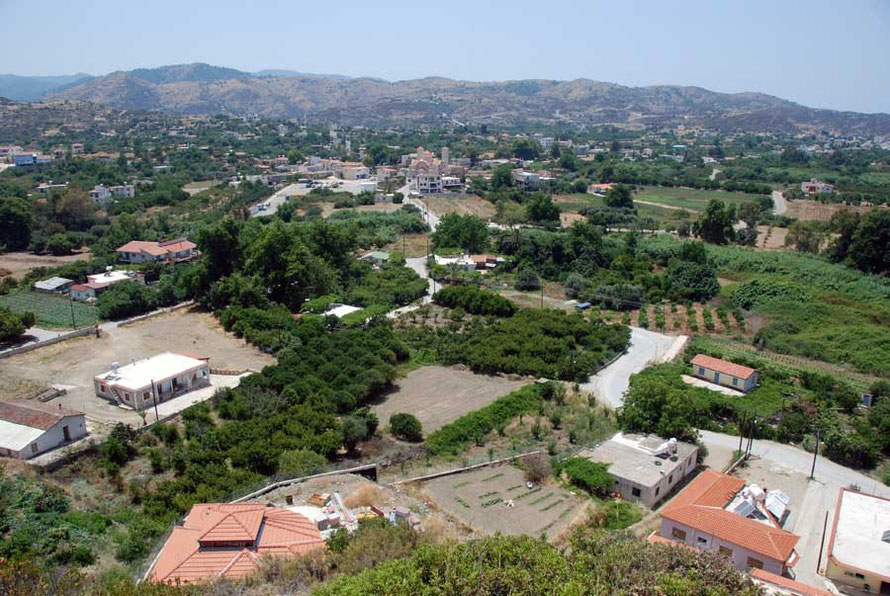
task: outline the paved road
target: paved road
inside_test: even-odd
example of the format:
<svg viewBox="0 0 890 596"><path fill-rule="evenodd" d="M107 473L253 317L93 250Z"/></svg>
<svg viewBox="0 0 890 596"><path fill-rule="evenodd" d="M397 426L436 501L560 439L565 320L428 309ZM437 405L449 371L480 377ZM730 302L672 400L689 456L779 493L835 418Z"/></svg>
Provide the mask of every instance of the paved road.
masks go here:
<svg viewBox="0 0 890 596"><path fill-rule="evenodd" d="M773 214L776 215L780 215L784 214L787 210L787 202L784 196L781 191L773 190L771 196L774 203Z"/></svg>
<svg viewBox="0 0 890 596"><path fill-rule="evenodd" d="M677 353L675 346L679 342L685 343L684 336L672 336L636 327L631 327L630 346L625 354L580 386L581 390L594 394L599 402L616 409L622 405L624 394L628 387L630 376L639 372L650 365L664 361Z"/></svg>
<svg viewBox="0 0 890 596"><path fill-rule="evenodd" d="M890 488L867 476L856 471L842 466L820 456L816 459L815 480L809 482L803 503L791 503L791 507L799 509L794 526L784 528L800 536L796 549L801 558L794 570L798 580L813 586L826 588L826 579L817 572L819 551L823 537L823 525L827 511L829 534L840 489L855 484L864 492L890 498ZM762 440L755 440L752 449L752 454L756 457L770 462L781 468L809 477L814 455L793 446ZM698 431L706 447L738 448L738 437L706 431ZM829 540L825 537L825 550ZM826 556L823 552L823 568ZM781 480L781 473L776 477Z"/></svg>
<svg viewBox="0 0 890 596"><path fill-rule="evenodd" d="M709 177L710 180L716 180L717 175L721 173L723 171L716 168L713 168L711 173Z"/></svg>
<svg viewBox="0 0 890 596"><path fill-rule="evenodd" d="M294 183L287 186L277 191L271 196L261 201L250 207L251 217L255 217L271 215L277 212L278 208L285 202L288 196L297 195L306 195L312 190L303 184ZM264 203L269 203L268 209L262 211L257 208Z"/></svg>
<svg viewBox="0 0 890 596"><path fill-rule="evenodd" d="M415 206L421 210L423 218L430 227L432 233L435 231L439 223L439 217L433 212L427 208L425 204L416 199L412 199L409 195L411 191L409 185L407 184L397 190L405 196L404 203Z"/></svg>

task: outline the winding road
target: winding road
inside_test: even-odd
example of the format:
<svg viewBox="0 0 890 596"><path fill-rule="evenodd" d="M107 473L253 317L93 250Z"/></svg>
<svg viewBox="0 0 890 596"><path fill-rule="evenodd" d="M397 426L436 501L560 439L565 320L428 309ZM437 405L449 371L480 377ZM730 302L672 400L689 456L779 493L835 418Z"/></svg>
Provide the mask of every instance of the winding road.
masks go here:
<svg viewBox="0 0 890 596"><path fill-rule="evenodd" d="M770 194L774 204L773 211L773 215L783 215L787 210L787 202L782 192L777 190L775 190Z"/></svg>

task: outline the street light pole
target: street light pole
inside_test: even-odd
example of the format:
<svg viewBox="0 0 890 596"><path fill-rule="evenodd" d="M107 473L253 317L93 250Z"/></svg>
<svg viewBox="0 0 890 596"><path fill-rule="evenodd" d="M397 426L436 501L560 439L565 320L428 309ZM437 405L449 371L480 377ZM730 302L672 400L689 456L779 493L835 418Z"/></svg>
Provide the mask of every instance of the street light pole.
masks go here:
<svg viewBox="0 0 890 596"><path fill-rule="evenodd" d="M75 318L73 306L73 301L69 292L69 303L73 330L77 330L76 325Z"/></svg>

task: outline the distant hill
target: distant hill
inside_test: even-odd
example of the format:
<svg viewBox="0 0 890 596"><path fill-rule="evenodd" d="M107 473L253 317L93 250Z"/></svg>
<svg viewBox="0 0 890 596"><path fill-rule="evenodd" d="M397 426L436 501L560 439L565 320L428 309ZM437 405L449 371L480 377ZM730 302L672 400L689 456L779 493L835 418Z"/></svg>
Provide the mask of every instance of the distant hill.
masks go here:
<svg viewBox="0 0 890 596"><path fill-rule="evenodd" d="M81 73L71 75L49 76L22 76L10 74L0 74L0 96L17 101L34 101L38 100L48 93L61 91L69 86L81 83L92 78L92 75Z"/></svg>
<svg viewBox="0 0 890 596"><path fill-rule="evenodd" d="M630 87L584 79L570 81L530 80L495 82L467 82L435 77L394 82L376 79L310 75L289 71L263 71L254 74L202 64L191 64L112 73L83 82L53 93L52 97L87 101L119 108L189 114L257 115L275 118L301 117L316 121L388 126L393 125L450 123L515 125L567 123L573 125L614 124L639 128L684 125L731 131L789 132L826 129L846 134L890 134L890 115L860 113L815 109L761 93L722 94L697 87L668 86Z"/></svg>
<svg viewBox="0 0 890 596"><path fill-rule="evenodd" d="M354 78L345 75L309 73L284 69L267 69L250 73L253 75L259 77L315 77L337 79L347 79Z"/></svg>

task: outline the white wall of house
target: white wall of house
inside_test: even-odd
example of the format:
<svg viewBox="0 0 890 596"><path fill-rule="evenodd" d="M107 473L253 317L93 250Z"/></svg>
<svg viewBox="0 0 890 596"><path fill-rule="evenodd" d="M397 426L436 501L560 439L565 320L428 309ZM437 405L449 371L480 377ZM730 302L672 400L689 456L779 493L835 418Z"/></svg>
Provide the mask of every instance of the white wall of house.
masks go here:
<svg viewBox="0 0 890 596"><path fill-rule="evenodd" d="M711 369L692 364L692 375L710 382L748 393L756 387L758 376L757 372L753 373L748 379L743 379L724 373L720 373Z"/></svg>
<svg viewBox="0 0 890 596"><path fill-rule="evenodd" d="M204 362L202 366L162 379L156 379L154 384L159 404L186 392L210 385L210 363ZM138 410L154 406L151 384L141 387L128 387L103 380L104 379L94 378L94 388L97 396L104 398L116 403L117 399L112 391L113 387L122 403Z"/></svg>
<svg viewBox="0 0 890 596"><path fill-rule="evenodd" d="M645 486L630 479L620 477L610 473L616 482L614 490L621 493L622 499L639 502L651 508L666 496L687 476L695 470L697 451L692 451L683 462L672 471L666 474L656 483L649 486Z"/></svg>
<svg viewBox="0 0 890 596"><path fill-rule="evenodd" d="M779 575L783 573L784 562L771 559L742 547L702 532L696 529L663 517L661 528L661 537L684 543L704 551L719 552L722 547L730 552L724 553L731 561L734 567L742 571L747 571L751 569L750 559L761 562L763 570Z"/></svg>
<svg viewBox="0 0 890 596"><path fill-rule="evenodd" d="M55 425L48 429L36 439L17 452L7 449L0 449L0 454L21 459L29 459L47 451L57 448L86 436L87 432L84 414L66 416ZM67 427L68 438L64 435Z"/></svg>

